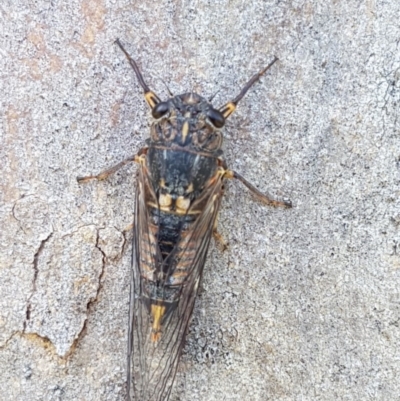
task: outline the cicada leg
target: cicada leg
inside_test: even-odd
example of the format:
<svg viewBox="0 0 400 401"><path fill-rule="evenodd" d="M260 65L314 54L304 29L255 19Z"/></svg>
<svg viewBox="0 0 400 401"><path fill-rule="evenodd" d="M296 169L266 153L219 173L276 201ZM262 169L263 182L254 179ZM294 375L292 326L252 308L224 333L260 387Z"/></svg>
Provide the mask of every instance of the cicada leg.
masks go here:
<svg viewBox="0 0 400 401"><path fill-rule="evenodd" d="M264 194L261 192L239 174L232 170L226 170L224 177L232 179L233 178L237 179L245 185L254 195L258 200L267 205L276 207L280 207L291 208L293 203L289 200L278 201L272 198L268 195Z"/></svg>
<svg viewBox="0 0 400 401"><path fill-rule="evenodd" d="M133 231L134 227L134 222L131 223L125 227L122 231L123 234L129 233L129 232Z"/></svg>
<svg viewBox="0 0 400 401"><path fill-rule="evenodd" d="M97 180L105 180L111 175L127 164L134 162L141 163L141 156L145 154L148 148L144 148L140 150L138 154L130 157L126 159L112 167L103 171L96 175L92 175L81 177L77 177L78 184L79 183L83 183L94 179Z"/></svg>
<svg viewBox="0 0 400 401"><path fill-rule="evenodd" d="M212 234L213 236L217 246L221 252L223 252L227 249L229 244L224 240L223 236L219 233L217 228L218 222L218 212L214 220ZM220 192L220 196L222 197L224 193L224 187L223 185ZM221 168L220 173L223 177L224 173L224 170L222 169Z"/></svg>
<svg viewBox="0 0 400 401"><path fill-rule="evenodd" d="M218 245L219 249L223 252L224 251L228 248L228 243L224 240L223 236L217 231L216 222L213 229L213 235L214 239Z"/></svg>

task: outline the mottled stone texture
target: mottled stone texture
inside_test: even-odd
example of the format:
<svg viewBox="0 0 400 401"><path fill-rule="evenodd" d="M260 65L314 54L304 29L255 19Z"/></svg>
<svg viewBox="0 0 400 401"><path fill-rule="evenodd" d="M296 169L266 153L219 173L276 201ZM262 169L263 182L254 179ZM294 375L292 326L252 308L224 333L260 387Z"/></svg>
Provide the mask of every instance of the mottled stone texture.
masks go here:
<svg viewBox="0 0 400 401"><path fill-rule="evenodd" d="M0 136L0 399L6 401L66 400L93 401L124 400L124 395L131 235L124 229L132 222L135 166L127 166L108 180L77 185L76 176L99 172L136 152L148 134L149 115L141 90L125 57L113 42L118 36L138 63L148 84L163 98L169 96L163 80L174 94L194 90L207 97L218 91L213 102L218 106L235 96L247 79L276 56L280 59L243 100L224 130L227 163L257 186L273 195L293 199L293 210L276 210L259 205L242 185L232 182L227 190L219 220L219 230L230 246L223 254L213 244L176 385L173 401L284 400L399 400L400 388L400 124L399 115L400 93L400 1L243 1L142 1L114 0L30 1L6 1L0 3Z"/></svg>

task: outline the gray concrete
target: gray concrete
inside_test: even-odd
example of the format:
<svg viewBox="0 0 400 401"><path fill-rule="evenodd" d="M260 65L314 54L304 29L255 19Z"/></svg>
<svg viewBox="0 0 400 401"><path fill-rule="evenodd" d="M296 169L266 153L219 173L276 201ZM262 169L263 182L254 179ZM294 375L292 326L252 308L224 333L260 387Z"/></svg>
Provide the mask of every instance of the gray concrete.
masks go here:
<svg viewBox="0 0 400 401"><path fill-rule="evenodd" d="M168 96L163 79L175 94L193 90L208 97L219 90L214 102L217 106L236 95L247 79L277 55L280 60L243 100L225 128L226 161L254 184L276 196L292 198L293 210L276 210L259 205L240 183L230 183L221 210L219 228L230 248L222 254L213 244L206 267L202 293L198 300L173 399L182 401L275 400L398 400L400 392L400 210L400 115L400 4L397 0L385 1L181 1L135 2L125 0L39 1L32 2L16 0L0 3L1 181L0 227L0 399L6 401L56 400L123 401L127 326L130 237L122 231L132 221L135 166L128 166L106 181L78 186L75 176L98 172L136 152L148 135L149 113L132 70L114 42L118 36L138 62L148 83L162 97Z"/></svg>

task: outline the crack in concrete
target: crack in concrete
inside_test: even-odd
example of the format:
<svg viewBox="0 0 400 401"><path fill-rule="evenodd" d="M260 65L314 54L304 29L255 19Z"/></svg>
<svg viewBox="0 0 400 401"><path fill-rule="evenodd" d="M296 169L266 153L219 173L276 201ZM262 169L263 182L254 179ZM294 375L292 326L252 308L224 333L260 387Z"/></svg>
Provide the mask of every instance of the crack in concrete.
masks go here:
<svg viewBox="0 0 400 401"><path fill-rule="evenodd" d="M102 282L103 276L105 272L106 259L106 255L99 245L100 236L99 234L99 230L96 230L97 234L95 247L99 250L102 255L102 266L100 274L98 280L98 287L95 296L91 299L89 301L87 305L87 311L89 312L90 308L93 303L97 301L98 296L102 288Z"/></svg>
<svg viewBox="0 0 400 401"><path fill-rule="evenodd" d="M26 326L28 321L30 320L31 308L31 300L33 296L36 291L36 284L39 271L38 267L38 263L40 255L42 252L47 241L49 241L53 234L53 232L50 232L48 236L44 239L41 242L35 254L34 255L33 263L34 275L32 283L32 291L27 301L26 313L26 317L24 322L23 325L23 331L21 332L25 333Z"/></svg>
<svg viewBox="0 0 400 401"><path fill-rule="evenodd" d="M75 234L79 232L82 228L92 227L96 227L95 226L94 224L83 224L83 225L75 227L70 231L60 236L60 239L63 239L67 237L71 237Z"/></svg>
<svg viewBox="0 0 400 401"><path fill-rule="evenodd" d="M0 345L0 350L2 349L6 349L9 343L16 335L17 335L22 333L20 331L16 331L12 333L5 341L3 345Z"/></svg>
<svg viewBox="0 0 400 401"><path fill-rule="evenodd" d="M122 231L119 231L116 227L116 230L120 232L122 234L124 241L123 239L123 243L121 247L121 252L120 257L122 258L124 254L126 251L126 246L132 241L134 234L133 230L134 228L134 223L131 223L129 226ZM128 239L130 239L126 237L130 235L132 235L132 239L131 237L129 242Z"/></svg>
<svg viewBox="0 0 400 401"><path fill-rule="evenodd" d="M24 331L17 330L11 334L0 348L1 349L6 349L7 347L14 337L18 336L21 338L33 339L40 340L41 343L45 344L47 348L51 348L52 349L54 354L57 355L56 351L55 350L55 346L51 340L47 337L39 334L35 332L29 333L27 333Z"/></svg>
<svg viewBox="0 0 400 401"><path fill-rule="evenodd" d="M11 212L12 215L15 220L19 223L20 223L20 220L16 217L15 213L15 209L19 200L15 201L17 202L14 202Z"/></svg>
<svg viewBox="0 0 400 401"><path fill-rule="evenodd" d="M34 197L35 196L30 194L28 195L21 195L21 197L15 201L12 207L11 212L12 217L18 222L18 223L19 228L25 233L23 234L27 234L22 224L22 220L19 219L16 215L15 210L18 204L21 200L26 199L30 197Z"/></svg>
<svg viewBox="0 0 400 401"><path fill-rule="evenodd" d="M97 302L99 294L102 288L102 280L105 272L106 260L106 254L102 250L99 244L100 237L99 233L100 229L96 229L97 236L96 237L96 242L95 247L99 250L102 255L102 266L101 271L98 278L98 284L95 296L90 298L86 306L86 315L81 329L75 338L69 350L63 358L68 359L69 356L73 354L78 344L85 334L87 329L88 316L93 305Z"/></svg>
<svg viewBox="0 0 400 401"><path fill-rule="evenodd" d="M13 217L17 222L19 227L23 232L25 234L27 234L23 227L21 223L21 220L17 218L15 213L15 209L17 205L21 198L22 199L24 198L22 197L16 201L14 203L12 208L11 213Z"/></svg>
<svg viewBox="0 0 400 401"><path fill-rule="evenodd" d="M60 358L66 359L73 354L78 344L85 334L87 329L88 316L92 307L97 302L101 290L103 286L102 283L105 272L105 268L107 263L107 256L100 246L100 229L96 229L96 239L95 248L102 254L102 265L100 273L98 277L98 283L95 295L90 298L86 306L86 315L81 329L74 340L67 353ZM36 290L36 284L39 272L38 264L40 256L46 244L54 234L52 231L46 238L42 240L36 252L35 252L33 261L34 275L32 282L32 292L27 301L26 314L26 318L23 324L23 328L22 332L18 331L12 334L6 342L4 346L12 339L12 337L18 334L27 336L31 335L38 338L54 347L54 345L50 339L35 332L26 333L26 328L27 324L30 319L31 309L31 300ZM122 232L124 240L122 247L122 255L124 252L128 242L124 232ZM81 227L87 226L85 225Z"/></svg>

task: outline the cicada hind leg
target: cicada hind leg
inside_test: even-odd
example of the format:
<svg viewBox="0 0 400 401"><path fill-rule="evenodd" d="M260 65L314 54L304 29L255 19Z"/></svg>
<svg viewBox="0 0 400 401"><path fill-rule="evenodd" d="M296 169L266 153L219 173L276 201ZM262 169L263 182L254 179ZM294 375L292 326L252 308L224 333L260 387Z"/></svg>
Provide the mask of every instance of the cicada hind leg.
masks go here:
<svg viewBox="0 0 400 401"><path fill-rule="evenodd" d="M218 246L220 251L223 252L227 249L228 249L229 244L218 231L216 227L214 227L213 232L213 236Z"/></svg>
<svg viewBox="0 0 400 401"><path fill-rule="evenodd" d="M268 195L261 192L239 174L232 170L226 170L224 178L232 179L236 179L243 183L253 194L259 201L267 205L275 207L280 207L291 208L293 203L289 200L277 200L273 198Z"/></svg>

